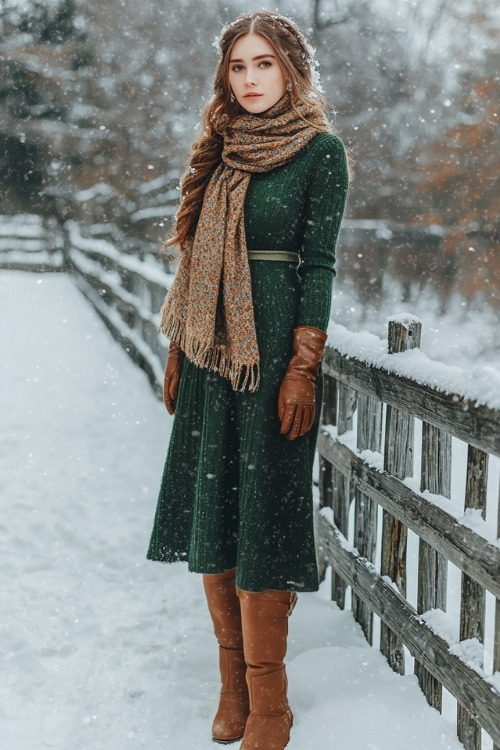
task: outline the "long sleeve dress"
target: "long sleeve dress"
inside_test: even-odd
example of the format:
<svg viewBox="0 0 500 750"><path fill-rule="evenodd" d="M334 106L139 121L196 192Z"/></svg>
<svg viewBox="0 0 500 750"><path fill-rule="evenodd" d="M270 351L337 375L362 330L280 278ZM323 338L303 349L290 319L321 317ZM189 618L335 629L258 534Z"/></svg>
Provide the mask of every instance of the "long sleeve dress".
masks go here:
<svg viewBox="0 0 500 750"><path fill-rule="evenodd" d="M345 149L336 136L320 132L290 163L268 172L252 175L245 202L245 231L248 250L284 250L300 253L300 268L288 261L250 260L253 305L260 360L261 381L257 392L234 391L228 380L185 359L176 404L176 411L147 558L163 562L188 561L190 571L214 573L237 567L236 587L249 591L278 590L313 591L319 588L313 532L312 471L322 392L321 375L316 384L317 416L312 431L292 441L281 435L277 410L278 392L292 354L293 329L303 324L326 330L329 318L335 263L335 249L347 193L348 177Z"/></svg>

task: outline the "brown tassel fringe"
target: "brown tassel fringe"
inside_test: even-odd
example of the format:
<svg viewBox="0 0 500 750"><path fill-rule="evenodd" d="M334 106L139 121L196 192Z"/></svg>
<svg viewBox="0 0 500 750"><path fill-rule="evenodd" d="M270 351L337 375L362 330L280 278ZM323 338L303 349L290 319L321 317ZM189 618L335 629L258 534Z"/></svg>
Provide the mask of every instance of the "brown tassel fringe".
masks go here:
<svg viewBox="0 0 500 750"><path fill-rule="evenodd" d="M188 344L182 322L168 315L163 310L159 330L163 335L179 344L188 359L197 366L219 374L230 381L233 390L255 392L258 388L260 381L260 367L258 362L248 363L236 362L229 357L226 351L217 346L211 346L206 343L196 339L191 339Z"/></svg>

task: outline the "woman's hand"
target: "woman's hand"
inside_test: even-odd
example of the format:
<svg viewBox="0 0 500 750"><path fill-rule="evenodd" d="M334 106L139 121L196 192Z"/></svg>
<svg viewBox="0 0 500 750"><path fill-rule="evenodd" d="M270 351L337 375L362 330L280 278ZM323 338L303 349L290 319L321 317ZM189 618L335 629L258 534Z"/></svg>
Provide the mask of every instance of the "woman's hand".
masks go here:
<svg viewBox="0 0 500 750"><path fill-rule="evenodd" d="M319 329L311 326L301 326L294 329L293 354L284 379L281 385L278 398L278 415L281 422L280 433L287 436L290 441L307 433L313 426L316 412L315 397L315 385L325 344L327 339L327 334Z"/></svg>
<svg viewBox="0 0 500 750"><path fill-rule="evenodd" d="M179 345L171 341L169 347L165 371L163 387L163 400L169 414L173 415L175 411L175 403L179 386L184 358L184 354Z"/></svg>

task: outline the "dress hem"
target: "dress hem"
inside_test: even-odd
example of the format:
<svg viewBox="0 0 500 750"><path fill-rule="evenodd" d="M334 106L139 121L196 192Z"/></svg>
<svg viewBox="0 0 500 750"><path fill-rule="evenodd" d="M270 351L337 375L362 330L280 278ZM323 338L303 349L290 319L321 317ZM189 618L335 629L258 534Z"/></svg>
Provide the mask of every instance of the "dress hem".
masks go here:
<svg viewBox="0 0 500 750"><path fill-rule="evenodd" d="M268 590L291 591L298 593L312 593L319 590L319 578L316 583L302 584L290 581L280 585L277 581L272 582L268 585L261 584L259 585L250 585L245 581L238 580L238 573L236 576L236 587L242 590L252 592L260 592ZM219 574L236 567L236 564L228 564L214 570L201 569L201 566L193 566L189 561L185 555L172 555L168 557L151 556L148 553L147 558L149 561L158 562L166 565L180 562L187 564L190 572L202 575L205 574Z"/></svg>

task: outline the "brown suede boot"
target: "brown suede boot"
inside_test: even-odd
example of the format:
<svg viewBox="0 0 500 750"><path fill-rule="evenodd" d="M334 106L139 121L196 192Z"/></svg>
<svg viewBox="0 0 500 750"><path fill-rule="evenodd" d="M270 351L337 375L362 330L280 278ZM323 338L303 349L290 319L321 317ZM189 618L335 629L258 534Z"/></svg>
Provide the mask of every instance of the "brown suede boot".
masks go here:
<svg viewBox="0 0 500 750"><path fill-rule="evenodd" d="M297 595L292 592L270 590L258 593L244 591L237 589L241 607L244 652L247 665L247 681L250 698L250 712L240 750L283 750L288 743L293 717L287 700L287 682L284 663L288 631L288 617L295 606Z"/></svg>
<svg viewBox="0 0 500 750"><path fill-rule="evenodd" d="M212 737L215 742L227 744L240 740L243 736L249 711L249 700L246 679L246 665L243 652L240 605L235 586L235 569L220 574L210 575L203 575L203 582L208 605L219 647L219 660L221 680L220 702L212 727Z"/></svg>

